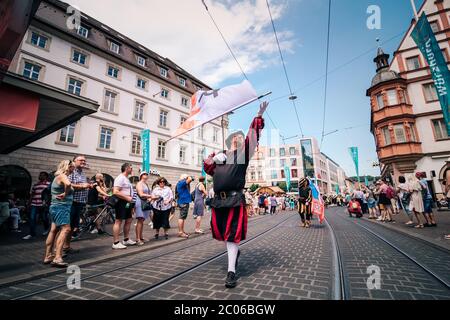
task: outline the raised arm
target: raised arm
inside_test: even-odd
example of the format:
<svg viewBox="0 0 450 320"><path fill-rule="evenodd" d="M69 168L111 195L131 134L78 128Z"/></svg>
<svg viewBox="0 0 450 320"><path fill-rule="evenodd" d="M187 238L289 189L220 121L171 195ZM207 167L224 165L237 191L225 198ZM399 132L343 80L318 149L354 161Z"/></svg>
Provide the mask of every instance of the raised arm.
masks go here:
<svg viewBox="0 0 450 320"><path fill-rule="evenodd" d="M268 102L263 102L260 107L257 117L254 118L251 124L245 141L246 155L246 163L250 160L254 154L258 145L262 130L264 129L264 122L263 115L265 111L268 106Z"/></svg>

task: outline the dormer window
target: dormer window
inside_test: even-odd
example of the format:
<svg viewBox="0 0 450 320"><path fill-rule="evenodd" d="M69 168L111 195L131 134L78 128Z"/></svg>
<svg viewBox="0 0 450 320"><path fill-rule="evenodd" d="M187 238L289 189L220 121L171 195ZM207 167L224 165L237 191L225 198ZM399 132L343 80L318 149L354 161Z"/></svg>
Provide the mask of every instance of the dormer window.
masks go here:
<svg viewBox="0 0 450 320"><path fill-rule="evenodd" d="M167 78L168 76L168 69L164 68L165 67L160 67L160 75L163 77Z"/></svg>
<svg viewBox="0 0 450 320"><path fill-rule="evenodd" d="M146 65L146 60L145 58L141 56L137 56L137 62L140 66L145 67Z"/></svg>
<svg viewBox="0 0 450 320"><path fill-rule="evenodd" d="M77 30L77 34L85 38L88 38L89 34L89 29L81 25L80 25Z"/></svg>
<svg viewBox="0 0 450 320"><path fill-rule="evenodd" d="M111 41L110 44L110 51L115 52L113 53L119 54L120 50L120 45L116 43Z"/></svg>

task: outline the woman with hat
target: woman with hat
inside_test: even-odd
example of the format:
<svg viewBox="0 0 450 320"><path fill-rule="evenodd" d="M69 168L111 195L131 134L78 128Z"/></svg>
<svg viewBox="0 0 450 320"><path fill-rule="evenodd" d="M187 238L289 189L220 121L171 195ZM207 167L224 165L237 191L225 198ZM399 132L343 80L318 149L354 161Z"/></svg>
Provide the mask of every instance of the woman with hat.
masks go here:
<svg viewBox="0 0 450 320"><path fill-rule="evenodd" d="M301 227L310 228L311 224L312 212L311 213L312 206L311 208L312 200L312 191L310 187L310 183L308 179L302 178L299 182L299 198L298 211L302 221Z"/></svg>
<svg viewBox="0 0 450 320"><path fill-rule="evenodd" d="M143 229L144 221L148 219L151 212L151 208L150 201L156 199L151 197L151 190L147 184L148 178L148 173L144 171L139 175L139 181L136 186L137 195L135 207L135 216L137 221L136 226L136 237L138 246L142 246L145 242L143 236Z"/></svg>
<svg viewBox="0 0 450 320"><path fill-rule="evenodd" d="M170 228L169 217L172 207L173 193L170 187L168 187L168 181L162 177L157 180L157 184L153 190L151 195L153 200L152 204L154 213L153 218L153 227L155 231L155 239L159 239L159 232L162 227L165 233L164 234L166 240L169 238L168 231Z"/></svg>

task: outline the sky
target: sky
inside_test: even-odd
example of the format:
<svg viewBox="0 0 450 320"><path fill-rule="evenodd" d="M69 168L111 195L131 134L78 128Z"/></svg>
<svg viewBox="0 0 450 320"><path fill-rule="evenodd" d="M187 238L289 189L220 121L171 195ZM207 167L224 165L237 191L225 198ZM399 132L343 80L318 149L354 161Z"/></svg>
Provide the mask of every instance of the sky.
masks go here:
<svg viewBox="0 0 450 320"><path fill-rule="evenodd" d="M356 145L359 149L359 158L360 175L379 175L379 168L371 166L377 159L374 138L370 131L370 103L366 93L375 74L373 59L376 53L378 37L385 52L391 55L397 48L413 17L413 12L409 0L332 0L328 87L324 133L331 133L324 138L321 150L343 167L349 177L356 175L354 166L347 148ZM217 88L241 82L244 77L209 17L201 0L66 0L84 12L161 55L170 59L213 88ZM271 101L268 111L273 123L266 117L266 131L276 129L286 138L300 136L300 129L292 104L288 98L289 92L265 0L204 0L252 84L258 93L273 92L267 99ZM298 96L297 108L303 133L306 137L314 136L321 142L325 89L327 25L328 17L328 0L269 0L270 6L280 42L293 92ZM254 103L235 112L230 118L230 129L246 129L258 110L258 103ZM367 10L370 5L379 6L381 14L381 28L372 30L367 27L367 21L370 15ZM298 137L285 141L290 144L298 142ZM415 0L418 9L424 0Z"/></svg>

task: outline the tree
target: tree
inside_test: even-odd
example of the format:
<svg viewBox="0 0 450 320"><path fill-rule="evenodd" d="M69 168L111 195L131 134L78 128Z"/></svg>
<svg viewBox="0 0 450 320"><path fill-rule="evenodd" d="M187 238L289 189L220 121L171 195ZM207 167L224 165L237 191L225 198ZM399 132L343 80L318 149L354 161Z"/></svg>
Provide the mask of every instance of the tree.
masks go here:
<svg viewBox="0 0 450 320"><path fill-rule="evenodd" d="M250 190L252 193L256 191L260 186L258 184L254 184L250 186Z"/></svg>
<svg viewBox="0 0 450 320"><path fill-rule="evenodd" d="M278 187L280 187L283 191L287 192L287 186L286 182L280 182L282 183L278 183Z"/></svg>

